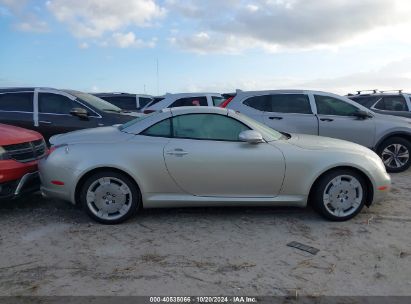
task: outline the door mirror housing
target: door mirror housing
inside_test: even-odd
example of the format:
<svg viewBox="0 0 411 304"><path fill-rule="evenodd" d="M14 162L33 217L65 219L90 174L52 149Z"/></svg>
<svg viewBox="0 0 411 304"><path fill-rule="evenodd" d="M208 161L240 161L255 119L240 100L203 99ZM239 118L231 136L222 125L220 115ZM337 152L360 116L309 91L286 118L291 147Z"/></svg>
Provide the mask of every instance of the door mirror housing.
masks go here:
<svg viewBox="0 0 411 304"><path fill-rule="evenodd" d="M359 111L356 111L353 115L359 118L364 119L372 118L373 116L368 112L361 110L357 110Z"/></svg>
<svg viewBox="0 0 411 304"><path fill-rule="evenodd" d="M82 108L73 108L70 112L71 115L76 116L81 119L88 119L89 114L87 110Z"/></svg>
<svg viewBox="0 0 411 304"><path fill-rule="evenodd" d="M252 144L258 144L264 142L262 135L258 132L253 130L248 130L241 132L239 135L239 140L245 142Z"/></svg>

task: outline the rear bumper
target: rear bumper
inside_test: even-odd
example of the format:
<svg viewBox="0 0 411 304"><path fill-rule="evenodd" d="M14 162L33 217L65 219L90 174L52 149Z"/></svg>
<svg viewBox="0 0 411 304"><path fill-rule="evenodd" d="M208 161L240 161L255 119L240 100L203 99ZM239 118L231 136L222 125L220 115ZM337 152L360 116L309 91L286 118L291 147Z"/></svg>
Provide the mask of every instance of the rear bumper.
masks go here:
<svg viewBox="0 0 411 304"><path fill-rule="evenodd" d="M21 178L17 180L5 182L0 184L0 200L9 200L17 198L23 195L38 191L40 188L40 180L38 172L27 173Z"/></svg>

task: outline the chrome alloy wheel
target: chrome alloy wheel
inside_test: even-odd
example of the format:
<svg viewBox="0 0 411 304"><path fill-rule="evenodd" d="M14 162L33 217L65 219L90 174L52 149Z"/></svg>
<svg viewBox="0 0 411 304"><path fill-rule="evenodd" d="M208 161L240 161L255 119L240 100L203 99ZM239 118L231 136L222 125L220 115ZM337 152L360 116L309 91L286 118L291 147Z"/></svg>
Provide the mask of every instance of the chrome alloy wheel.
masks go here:
<svg viewBox="0 0 411 304"><path fill-rule="evenodd" d="M329 182L325 188L323 195L323 199L324 205L328 212L332 214L337 217L345 217L350 215L354 213L360 206L363 199L363 189L361 184L355 177L348 175L341 175L336 177Z"/></svg>
<svg viewBox="0 0 411 304"><path fill-rule="evenodd" d="M111 220L115 220L121 217L130 210L132 201L132 192L125 182L117 178L111 177L104 177L97 180L90 185L87 191L86 202L87 200L87 205L91 212L100 219Z"/></svg>
<svg viewBox="0 0 411 304"><path fill-rule="evenodd" d="M403 167L408 161L410 156L409 152L407 147L401 144L391 144L384 149L381 156L384 163L387 167L395 169Z"/></svg>

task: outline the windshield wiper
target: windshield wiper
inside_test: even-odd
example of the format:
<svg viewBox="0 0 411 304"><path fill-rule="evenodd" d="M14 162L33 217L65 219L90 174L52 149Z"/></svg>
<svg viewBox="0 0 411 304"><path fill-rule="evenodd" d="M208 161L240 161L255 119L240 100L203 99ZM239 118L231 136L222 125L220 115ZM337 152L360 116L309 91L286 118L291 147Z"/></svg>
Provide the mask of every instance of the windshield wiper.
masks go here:
<svg viewBox="0 0 411 304"><path fill-rule="evenodd" d="M102 109L102 111L108 112L121 113L121 111L112 109Z"/></svg>

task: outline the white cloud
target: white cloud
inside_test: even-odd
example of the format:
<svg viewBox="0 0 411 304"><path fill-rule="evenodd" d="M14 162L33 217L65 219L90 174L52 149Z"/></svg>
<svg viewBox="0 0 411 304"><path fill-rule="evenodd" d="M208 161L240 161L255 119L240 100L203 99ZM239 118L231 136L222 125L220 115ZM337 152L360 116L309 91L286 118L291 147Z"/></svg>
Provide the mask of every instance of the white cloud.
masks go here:
<svg viewBox="0 0 411 304"><path fill-rule="evenodd" d="M110 33L118 31L130 26L146 27L152 25L154 21L165 15L165 9L159 6L155 0L61 0L51 0L46 2L49 10L60 22L68 25L69 29L76 37L83 38L97 38L101 37L108 32Z"/></svg>
<svg viewBox="0 0 411 304"><path fill-rule="evenodd" d="M138 39L134 33L133 32L123 33L122 33L117 32L112 35L112 40L105 45L110 46L110 45L114 46L117 46L121 48L133 47L140 48L146 47L151 48L155 47L157 39L155 38L152 39L148 41L145 41L141 39Z"/></svg>
<svg viewBox="0 0 411 304"><path fill-rule="evenodd" d="M89 48L89 44L85 42L81 42L79 45L79 48L82 49L88 49Z"/></svg>
<svg viewBox="0 0 411 304"><path fill-rule="evenodd" d="M43 33L51 31L47 23L39 18L37 15L31 14L26 14L23 19L19 22L15 24L15 28L20 31L29 32Z"/></svg>
<svg viewBox="0 0 411 304"><path fill-rule="evenodd" d="M277 50L277 46L248 37L239 37L235 35L223 35L219 33L211 32L212 33L202 32L195 33L190 36L175 35L169 38L169 42L173 45L184 50L204 55L212 53L240 54L244 49L259 48L264 49L267 51L272 52Z"/></svg>
<svg viewBox="0 0 411 304"><path fill-rule="evenodd" d="M233 92L237 89L248 90L296 89L307 89L327 91L343 95L360 90L370 89L389 90L394 90L403 89L407 92L411 92L411 57L396 61L393 61L388 64L370 71L347 74L339 77L321 78L317 79L288 77L285 75L279 78L265 77L255 77L252 75L248 78L234 75L227 80L225 79L206 84L198 82L189 81L184 82L184 86L177 89L181 91L200 92L206 91L227 92Z"/></svg>
<svg viewBox="0 0 411 304"><path fill-rule="evenodd" d="M13 11L17 11L23 9L26 5L28 1L29 0L0 0L0 5L2 5L9 8L9 9Z"/></svg>
<svg viewBox="0 0 411 304"><path fill-rule="evenodd" d="M13 25L15 29L25 32L29 32L42 33L50 31L48 24L36 13L28 11L27 8L28 0L0 0L0 6L3 6L9 10L7 13L15 16L17 20Z"/></svg>
<svg viewBox="0 0 411 304"><path fill-rule="evenodd" d="M379 32L385 32L390 38L398 32L408 32L411 27L411 2L407 0L364 0L360 1L344 0L265 0L243 1L229 0L225 1L213 0L204 1L188 0L169 0L166 5L171 15L179 15L192 22L192 27L181 29L178 36L173 36L171 41L182 48L194 52L205 53L210 51L231 52L233 44L238 52L246 49L261 48L270 51L282 49L295 49L332 48L366 39L371 40ZM207 32L209 39L199 40L198 33Z"/></svg>

